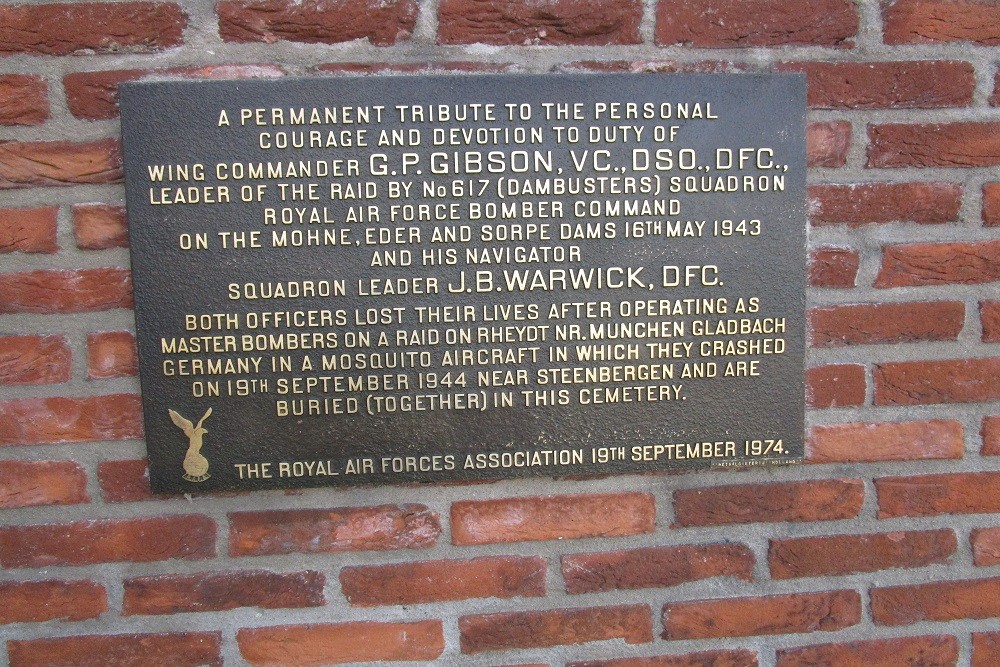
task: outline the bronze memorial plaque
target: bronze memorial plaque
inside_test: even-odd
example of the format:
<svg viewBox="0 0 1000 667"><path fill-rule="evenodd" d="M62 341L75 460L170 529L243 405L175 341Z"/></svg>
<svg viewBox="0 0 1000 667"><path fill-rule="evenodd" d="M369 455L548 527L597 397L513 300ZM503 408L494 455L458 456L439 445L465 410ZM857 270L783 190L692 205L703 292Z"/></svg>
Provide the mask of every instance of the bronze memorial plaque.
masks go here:
<svg viewBox="0 0 1000 667"><path fill-rule="evenodd" d="M802 458L804 422L805 194L805 82L800 75L561 74L143 82L122 85L121 112L142 394L152 488L160 492L575 475L794 462Z"/></svg>

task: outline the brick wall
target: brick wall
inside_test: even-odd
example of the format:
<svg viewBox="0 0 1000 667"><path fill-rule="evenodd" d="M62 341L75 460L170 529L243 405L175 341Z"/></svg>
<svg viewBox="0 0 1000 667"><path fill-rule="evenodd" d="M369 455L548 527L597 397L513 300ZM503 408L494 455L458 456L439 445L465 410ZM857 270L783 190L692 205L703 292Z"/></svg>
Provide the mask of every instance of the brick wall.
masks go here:
<svg viewBox="0 0 1000 667"><path fill-rule="evenodd" d="M991 0L507 0L201 0L51 4L3 0L0 7L0 628L9 665L297 665L396 660L471 665L763 666L1000 664L1000 403L1000 73L1000 5ZM116 84L154 72L181 77L275 77L310 73L624 71L805 71L809 83L810 253L807 464L788 468L575 480L526 480L490 484L153 497L145 476L116 106Z"/></svg>

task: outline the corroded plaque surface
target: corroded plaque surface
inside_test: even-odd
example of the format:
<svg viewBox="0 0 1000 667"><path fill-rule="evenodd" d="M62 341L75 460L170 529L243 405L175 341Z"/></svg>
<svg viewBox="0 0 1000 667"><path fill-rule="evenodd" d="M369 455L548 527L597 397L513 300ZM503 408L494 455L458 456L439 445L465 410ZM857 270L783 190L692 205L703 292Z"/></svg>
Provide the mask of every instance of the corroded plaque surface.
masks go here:
<svg viewBox="0 0 1000 667"><path fill-rule="evenodd" d="M804 82L800 76L642 74L329 78L225 82L148 82L122 85L121 109L141 380L152 486L157 492L571 475L788 462L802 457L805 251Z"/></svg>

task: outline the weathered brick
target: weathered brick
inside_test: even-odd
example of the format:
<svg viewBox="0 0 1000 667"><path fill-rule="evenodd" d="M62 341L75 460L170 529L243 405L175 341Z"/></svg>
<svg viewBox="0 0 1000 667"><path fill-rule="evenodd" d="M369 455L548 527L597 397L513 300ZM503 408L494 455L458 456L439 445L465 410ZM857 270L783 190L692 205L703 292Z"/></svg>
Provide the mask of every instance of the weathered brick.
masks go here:
<svg viewBox="0 0 1000 667"><path fill-rule="evenodd" d="M878 364L874 370L874 405L911 405L994 401L1000 399L1000 384L996 380L1000 371L1000 358L897 362Z"/></svg>
<svg viewBox="0 0 1000 667"><path fill-rule="evenodd" d="M870 591L872 618L876 624L892 626L908 625L923 621L948 621L969 618L981 619L1000 616L1000 578L976 580L947 581L924 584L874 588Z"/></svg>
<svg viewBox="0 0 1000 667"><path fill-rule="evenodd" d="M541 557L487 557L465 560L443 560L367 566L346 567L341 570L340 579L343 592L352 605L368 606L377 605L403 605L477 598L491 598L536 597L545 595L546 563Z"/></svg>
<svg viewBox="0 0 1000 667"><path fill-rule="evenodd" d="M679 0L657 3L656 24L656 44L663 46L678 44L697 47L712 48L795 45L850 47L860 24L854 4L845 0L759 0L751 4L734 0Z"/></svg>
<svg viewBox="0 0 1000 667"><path fill-rule="evenodd" d="M177 4L153 2L126 2L120 3L77 2L69 3L19 4L0 7L0 55L23 53L34 55L62 55L96 53L149 53L180 45L183 41L183 31L187 24L187 16Z"/></svg>
<svg viewBox="0 0 1000 667"><path fill-rule="evenodd" d="M339 664L354 662L400 661L434 660L444 652L444 640L442 622L437 619L417 622L355 622L332 624L314 624L240 629L237 633L237 642L242 656L252 665L280 665L297 666Z"/></svg>
<svg viewBox="0 0 1000 667"><path fill-rule="evenodd" d="M45 505L65 505L91 502L87 491L87 476L83 468L77 463L69 461L22 461L9 460L0 462L0 509Z"/></svg>
<svg viewBox="0 0 1000 667"><path fill-rule="evenodd" d="M615 72L638 73L738 73L756 71L752 64L723 60L707 60L691 62L685 62L673 60L586 60L584 61L573 61L557 65L554 71L565 72Z"/></svg>
<svg viewBox="0 0 1000 667"><path fill-rule="evenodd" d="M373 550L414 549L432 547L436 542L441 530L439 516L423 505L409 504L371 507L234 512L229 514L229 552L231 556L250 556L295 553L316 553Z"/></svg>
<svg viewBox="0 0 1000 667"><path fill-rule="evenodd" d="M977 566L991 566L1000 564L1000 528L995 527L974 529L971 533L970 540L974 557L974 561Z"/></svg>
<svg viewBox="0 0 1000 667"><path fill-rule="evenodd" d="M831 408L863 405L866 397L865 367L857 364L831 364L806 369L806 396L807 406L811 408Z"/></svg>
<svg viewBox="0 0 1000 667"><path fill-rule="evenodd" d="M858 251L835 248L823 248L811 252L809 258L809 284L814 287L843 288L854 288L860 264L860 257Z"/></svg>
<svg viewBox="0 0 1000 667"><path fill-rule="evenodd" d="M562 555L561 565L567 593L576 594L610 590L675 586L683 583L721 576L735 577L748 581L753 580L754 555L744 544L721 543L702 545L688 545L672 547L654 547L623 551Z"/></svg>
<svg viewBox="0 0 1000 667"><path fill-rule="evenodd" d="M553 0L543 5L525 0L498 3L487 0L442 0L438 14L439 25L438 42L442 44L462 44L481 43L501 45L604 45L640 43L639 25L642 17L642 3L638 0Z"/></svg>
<svg viewBox="0 0 1000 667"><path fill-rule="evenodd" d="M157 496L152 493L150 486L148 464L146 459L124 460L101 461L98 466L98 479L104 501L108 503L131 502L135 501L152 500L163 496Z"/></svg>
<svg viewBox="0 0 1000 667"><path fill-rule="evenodd" d="M944 124L892 124L870 125L868 129L869 144L867 153L868 161L867 166L871 168L928 167L986 167L1000 165L1000 122L957 122Z"/></svg>
<svg viewBox="0 0 1000 667"><path fill-rule="evenodd" d="M15 125L26 126L39 125L49 119L50 114L46 83L41 77L27 75L7 74L0 76L0 125L11 126Z"/></svg>
<svg viewBox="0 0 1000 667"><path fill-rule="evenodd" d="M137 439L142 437L143 431L140 398L130 394L117 394L79 398L38 398L16 399L0 403L0 445L26 445L107 440Z"/></svg>
<svg viewBox="0 0 1000 667"><path fill-rule="evenodd" d="M817 122L808 124L806 134L807 166L811 168L821 167L834 168L842 167L846 164L847 156L850 147L852 134L851 124L846 121L833 121L831 122Z"/></svg>
<svg viewBox="0 0 1000 667"><path fill-rule="evenodd" d="M57 220L58 206L31 208L10 208L0 209L0 254L15 252L34 253L53 253L58 250L57 237Z"/></svg>
<svg viewBox="0 0 1000 667"><path fill-rule="evenodd" d="M580 644L611 639L623 639L627 644L647 643L653 640L650 608L646 605L621 605L621 606L525 611L463 616L459 618L461 653L468 654L526 648L537 648Z"/></svg>
<svg viewBox="0 0 1000 667"><path fill-rule="evenodd" d="M66 75L63 80L69 109L75 117L88 120L112 119L118 116L119 93L118 88L121 83L138 80L151 75L193 78L225 78L230 79L269 78L283 76L283 70L273 65L211 65L202 67L183 67L160 69L107 70L91 72L74 72Z"/></svg>
<svg viewBox="0 0 1000 667"><path fill-rule="evenodd" d="M137 374L138 362L134 336L131 332L101 332L88 334L87 339L88 369L88 377L92 379L101 379L132 376Z"/></svg>
<svg viewBox="0 0 1000 667"><path fill-rule="evenodd" d="M1000 280L1000 241L979 242L923 243L892 245L884 248L881 268L873 286L880 288L957 284L981 284Z"/></svg>
<svg viewBox="0 0 1000 667"><path fill-rule="evenodd" d="M0 563L5 567L42 567L83 565L111 562L147 562L181 558L193 560L215 557L216 524L210 518L199 515L172 515L168 516L128 519L114 519L83 521L74 523L25 526L9 526L0 528Z"/></svg>
<svg viewBox="0 0 1000 667"><path fill-rule="evenodd" d="M653 532L655 519L655 502L652 495L641 493L583 495L512 498L481 501L464 501L453 503L451 513L452 540L455 545L469 545L593 537L615 537Z"/></svg>
<svg viewBox="0 0 1000 667"><path fill-rule="evenodd" d="M807 460L817 463L895 461L962 458L964 451L964 437L962 425L959 421L938 419L922 421L842 424L814 426L807 441Z"/></svg>
<svg viewBox="0 0 1000 667"><path fill-rule="evenodd" d="M970 667L994 667L1000 663L1000 633L995 632L991 633L972 633L972 640L973 653Z"/></svg>
<svg viewBox="0 0 1000 667"><path fill-rule="evenodd" d="M108 610L107 596L103 586L89 581L57 581L50 580L27 582L0 582L0 595L5 603L0 606L0 624L31 622L41 622L58 619L70 621L78 621L98 617Z"/></svg>
<svg viewBox="0 0 1000 667"><path fill-rule="evenodd" d="M757 655L751 651L743 649L717 650L679 655L667 655L648 657L637 657L567 663L567 667L758 667Z"/></svg>
<svg viewBox="0 0 1000 667"><path fill-rule="evenodd" d="M982 219L985 226L1000 226L1000 182L995 183L987 183L983 185L982 192L983 203L982 206Z"/></svg>
<svg viewBox="0 0 1000 667"><path fill-rule="evenodd" d="M835 520L853 518L859 514L864 498L864 485L860 480L843 479L758 484L746 484L676 490L673 495L677 527L733 524L737 523Z"/></svg>
<svg viewBox="0 0 1000 667"><path fill-rule="evenodd" d="M222 667L221 646L221 632L187 632L185 633L97 635L72 636L55 638L8 641L10 667L145 667L151 665L161 665L173 667Z"/></svg>
<svg viewBox="0 0 1000 667"><path fill-rule="evenodd" d="M848 185L813 185L808 188L810 222L815 226L843 224L853 227L874 223L911 222L922 224L939 224L958 220L963 190L959 184L937 182L916 183L867 183Z"/></svg>
<svg viewBox="0 0 1000 667"><path fill-rule="evenodd" d="M245 607L272 609L310 607L325 605L324 592L325 577L321 572L311 571L280 573L260 570L210 572L186 575L165 575L133 578L124 580L123 615L150 615L186 612L221 611Z"/></svg>
<svg viewBox="0 0 1000 667"><path fill-rule="evenodd" d="M982 443L981 454L986 455L1000 455L1000 416L987 416L982 419L981 432Z"/></svg>
<svg viewBox="0 0 1000 667"><path fill-rule="evenodd" d="M867 667L895 667L899 665L910 665L924 667L956 667L958 659L959 649L957 638L947 635L926 636L865 640L846 643L835 643L783 649L778 649L776 667L808 667L840 665L855 665Z"/></svg>
<svg viewBox="0 0 1000 667"><path fill-rule="evenodd" d="M976 85L975 72L971 63L954 61L900 61L896 62L816 62L784 63L778 66L778 71L801 71L806 74L808 88L807 105L816 108L828 108L895 109L970 106Z"/></svg>
<svg viewBox="0 0 1000 667"><path fill-rule="evenodd" d="M103 268L74 270L41 270L0 275L0 314L25 313L37 313L41 314L90 312L133 307L131 275L127 269L116 267Z"/></svg>
<svg viewBox="0 0 1000 667"><path fill-rule="evenodd" d="M69 380L72 368L71 352L64 337L58 336L20 335L22 336L0 336L0 385L47 384L60 383Z"/></svg>
<svg viewBox="0 0 1000 667"><path fill-rule="evenodd" d="M294 0L223 0L216 5L219 21L219 34L225 42L258 42L273 43L280 40L297 42L330 44L367 38L373 45L386 46L408 39L414 29L419 5L413 0L314 0L305 3Z"/></svg>
<svg viewBox="0 0 1000 667"><path fill-rule="evenodd" d="M982 331L981 338L983 342L1000 342L1000 301L980 301L980 315Z"/></svg>
<svg viewBox="0 0 1000 667"><path fill-rule="evenodd" d="M980 472L976 473L951 473L904 477L888 477L875 480L879 509L878 518L915 517L937 516L943 514L1000 513L1000 472Z"/></svg>
<svg viewBox="0 0 1000 667"><path fill-rule="evenodd" d="M787 579L804 577L833 576L898 568L912 568L949 562L957 547L957 540L952 530L939 530L899 532L861 535L841 535L771 540L768 557L772 579Z"/></svg>
<svg viewBox="0 0 1000 667"><path fill-rule="evenodd" d="M505 73L523 71L522 66L511 63L494 63L470 61L423 61L421 62L404 62L400 63L388 62L373 63L367 62L356 62L326 63L316 66L316 70L321 72L346 75L369 74L425 74L448 73Z"/></svg>
<svg viewBox="0 0 1000 667"><path fill-rule="evenodd" d="M856 590L835 591L756 597L667 603L663 608L663 640L677 640L786 634L809 632L831 632L855 625L861 621L861 598Z"/></svg>
<svg viewBox="0 0 1000 667"><path fill-rule="evenodd" d="M0 190L7 189L95 184L121 183L123 177L122 162L118 142L112 138L87 142L54 141L50 142L0 142Z"/></svg>
<svg viewBox="0 0 1000 667"><path fill-rule="evenodd" d="M883 6L884 40L887 44L896 44L965 41L991 46L1000 45L1000 7L988 0L896 0Z"/></svg>
<svg viewBox="0 0 1000 667"><path fill-rule="evenodd" d="M965 308L963 302L951 301L913 302L843 305L809 309L808 316L811 346L820 348L872 344L891 344L922 341L937 341L956 340L964 325Z"/></svg>
<svg viewBox="0 0 1000 667"><path fill-rule="evenodd" d="M103 204L94 204L77 204L73 206L73 222L75 239L79 248L89 250L100 250L114 248L128 248L128 229L125 208L119 205Z"/></svg>

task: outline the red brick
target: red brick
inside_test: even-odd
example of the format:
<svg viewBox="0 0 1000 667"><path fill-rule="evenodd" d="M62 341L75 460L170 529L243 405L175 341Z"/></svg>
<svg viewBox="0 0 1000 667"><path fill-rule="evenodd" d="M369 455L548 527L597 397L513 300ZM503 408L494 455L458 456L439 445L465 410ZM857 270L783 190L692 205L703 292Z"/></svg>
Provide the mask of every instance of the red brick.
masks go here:
<svg viewBox="0 0 1000 667"><path fill-rule="evenodd" d="M304 2L293 0L223 0L216 5L219 21L219 34L226 42L258 42L273 43L280 40L297 42L330 44L367 38L373 45L388 46L409 38L415 25L419 6L414 0L315 0Z"/></svg>
<svg viewBox="0 0 1000 667"><path fill-rule="evenodd" d="M947 514L994 513L1000 512L1000 472L980 472L976 473L955 473L902 477L888 477L875 480L879 509L878 518L923 517Z"/></svg>
<svg viewBox="0 0 1000 667"><path fill-rule="evenodd" d="M94 184L120 183L123 177L122 162L118 142L112 138L87 142L54 141L50 142L0 142L0 190L7 189Z"/></svg>
<svg viewBox="0 0 1000 667"><path fill-rule="evenodd" d="M672 2L658 2L656 17L656 44L663 46L678 44L697 47L716 48L792 45L804 45L846 47L854 46L852 38L858 31L859 21L854 4L845 0L758 0L751 4L737 0L679 0Z"/></svg>
<svg viewBox="0 0 1000 667"><path fill-rule="evenodd" d="M898 532L862 535L841 535L770 540L769 565L773 579L789 579L802 577L833 576L898 568L912 568L949 562L957 547L957 540L952 530L941 530Z"/></svg>
<svg viewBox="0 0 1000 667"><path fill-rule="evenodd" d="M612 590L675 586L684 583L715 577L736 577L746 581L753 580L754 555L744 544L721 543L704 545L688 545L672 547L654 547L623 551L562 555L561 564L567 592L573 594Z"/></svg>
<svg viewBox="0 0 1000 667"><path fill-rule="evenodd" d="M980 301L980 314L982 333L981 337L983 342L1000 342L1000 301Z"/></svg>
<svg viewBox="0 0 1000 667"><path fill-rule="evenodd" d="M753 72L754 68L751 64L730 61L710 60L691 62L684 62L672 60L642 60L638 61L622 60L586 60L584 61L573 61L556 65L555 71L572 73L577 72L669 73L685 72L698 73L732 73Z"/></svg>
<svg viewBox="0 0 1000 667"><path fill-rule="evenodd" d="M119 115L118 106L119 102L118 87L120 83L138 80L151 75L164 76L177 76L191 78L225 78L230 79L269 78L283 76L284 71L274 65L211 65L202 67L183 67L160 69L107 70L91 72L75 72L66 75L63 80L69 109L75 117L88 120L99 120L115 118Z"/></svg>
<svg viewBox="0 0 1000 667"><path fill-rule="evenodd" d="M148 464L146 458L137 460L123 460L103 461L98 464L98 478L104 501L108 503L131 502L135 501L154 500L164 496L152 494L150 486Z"/></svg>
<svg viewBox="0 0 1000 667"><path fill-rule="evenodd" d="M758 667L757 655L751 651L742 649L717 650L679 655L667 655L648 657L626 658L567 663L567 667Z"/></svg>
<svg viewBox="0 0 1000 667"><path fill-rule="evenodd" d="M970 540L974 557L974 561L977 566L991 566L1000 564L1000 528L995 527L975 529L971 532Z"/></svg>
<svg viewBox="0 0 1000 667"><path fill-rule="evenodd" d="M815 667L821 665L855 665L867 667L896 667L900 665L910 665L924 667L954 667L958 662L959 648L956 637L945 635L908 637L856 641L848 643L825 644L794 648L778 649L776 667Z"/></svg>
<svg viewBox="0 0 1000 667"><path fill-rule="evenodd" d="M994 667L1000 663L1000 633L972 633L972 643L973 651L971 667Z"/></svg>
<svg viewBox="0 0 1000 667"><path fill-rule="evenodd" d="M929 167L986 167L1000 165L1000 122L958 122L946 124L892 124L872 125L868 127L869 146L867 152L869 168Z"/></svg>
<svg viewBox="0 0 1000 667"><path fill-rule="evenodd" d="M45 505L65 505L91 502L87 491L87 477L83 468L77 463L69 461L22 461L8 460L0 462L0 508L15 508Z"/></svg>
<svg viewBox="0 0 1000 667"><path fill-rule="evenodd" d="M887 246L884 250L882 266L873 285L878 288L957 284L981 284L1000 280L1000 241L979 242L919 243Z"/></svg>
<svg viewBox="0 0 1000 667"><path fill-rule="evenodd" d="M429 548L436 543L441 529L438 515L423 505L410 504L370 507L235 512L229 514L229 552L231 556L248 556L296 553L321 553L332 552Z"/></svg>
<svg viewBox="0 0 1000 667"><path fill-rule="evenodd" d="M801 71L806 73L808 88L808 105L814 108L907 109L970 106L976 84L974 67L969 63L954 61L901 61L897 62L815 62L785 63L778 66L778 71Z"/></svg>
<svg viewBox="0 0 1000 667"><path fill-rule="evenodd" d="M321 72L346 75L367 74L424 74L447 73L504 73L517 72L522 70L521 66L513 63L492 63L469 61L426 61L424 62L414 62L394 63L390 62L374 63L359 62L329 63L316 66L316 70Z"/></svg>
<svg viewBox="0 0 1000 667"><path fill-rule="evenodd" d="M981 429L982 444L981 455L1000 455L1000 416L987 416L983 418Z"/></svg>
<svg viewBox="0 0 1000 667"><path fill-rule="evenodd" d="M43 314L93 312L121 308L133 308L131 276L127 269L116 267L103 268L74 270L42 270L0 275L0 314L25 313L36 313Z"/></svg>
<svg viewBox="0 0 1000 667"><path fill-rule="evenodd" d="M1000 370L1000 358L899 362L879 364L874 369L874 405L913 405L994 401L1000 399L1000 384L996 381Z"/></svg>
<svg viewBox="0 0 1000 667"><path fill-rule="evenodd" d="M468 545L597 537L616 537L653 532L655 524L655 503L653 495L641 493L583 495L512 498L481 501L464 501L453 503L451 513L452 540L455 545Z"/></svg>
<svg viewBox="0 0 1000 667"><path fill-rule="evenodd" d="M965 450L962 423L952 420L928 420L924 421L840 424L813 427L807 445L807 460L814 463L897 461L935 459L961 459Z"/></svg>
<svg viewBox="0 0 1000 667"><path fill-rule="evenodd" d="M647 643L653 640L650 609L647 605L621 605L621 606L525 611L463 616L459 618L461 653L473 654L491 651L573 645L612 639L623 639L627 644Z"/></svg>
<svg viewBox="0 0 1000 667"><path fill-rule="evenodd" d="M73 208L73 217L74 233L77 245L80 249L93 250L100 250L114 248L127 248L129 238L125 210L124 206L105 204L75 204Z"/></svg>
<svg viewBox="0 0 1000 667"><path fill-rule="evenodd" d="M864 498L864 485L860 480L844 479L759 484L747 484L677 490L673 493L676 521L678 527L734 524L738 523L835 520L853 518L859 514Z"/></svg>
<svg viewBox="0 0 1000 667"><path fill-rule="evenodd" d="M49 384L65 382L71 377L71 352L63 336L53 336L23 335L21 336L0 336L0 384L16 385L33 384Z"/></svg>
<svg viewBox="0 0 1000 667"><path fill-rule="evenodd" d="M93 441L138 439L142 437L143 431L140 399L137 395L117 394L79 398L38 398L16 399L0 403L0 445L27 445Z"/></svg>
<svg viewBox="0 0 1000 667"><path fill-rule="evenodd" d="M88 377L92 379L100 379L133 376L137 374L138 362L134 336L129 332L102 332L88 334L87 339L88 365Z"/></svg>
<svg viewBox="0 0 1000 667"><path fill-rule="evenodd" d="M27 75L8 74L0 76L0 125L11 126L15 125L28 126L43 124L50 116L46 82L40 77Z"/></svg>
<svg viewBox="0 0 1000 667"><path fill-rule="evenodd" d="M17 74L2 74L0 78L0 125L40 125L49 119L49 98L48 87L42 77Z"/></svg>
<svg viewBox="0 0 1000 667"><path fill-rule="evenodd" d="M198 560L215 556L216 524L210 518L198 515L173 515L169 516L116 520L112 519L84 521L75 523L26 526L9 526L0 528L0 563L5 567L30 567L70 566L114 562L147 562L177 559Z"/></svg>
<svg viewBox="0 0 1000 667"><path fill-rule="evenodd" d="M34 253L53 253L58 250L57 237L57 220L58 206L32 208L0 209L0 254L15 252Z"/></svg>
<svg viewBox="0 0 1000 667"><path fill-rule="evenodd" d="M237 631L237 642L242 656L252 665L281 665L296 666L338 664L356 662L434 660L444 652L443 624L438 619L417 622L397 622L393 623L363 622L299 625L244 629Z"/></svg>
<svg viewBox="0 0 1000 667"><path fill-rule="evenodd" d="M604 45L640 43L639 25L642 17L642 3L638 0L553 0L543 5L525 0L497 3L490 0L442 0L438 14L438 42L442 44L461 44L482 43L500 45Z"/></svg>
<svg viewBox="0 0 1000 667"><path fill-rule="evenodd" d="M146 667L150 665L161 665L173 667L221 667L223 663L221 655L221 632L188 632L187 633L147 634L91 635L29 640L13 640L7 643L11 667Z"/></svg>
<svg viewBox="0 0 1000 667"><path fill-rule="evenodd" d="M848 185L814 185L809 187L809 200L810 222L815 226L842 224L855 227L873 223L912 222L923 224L938 224L957 221L962 199L962 188L959 184L936 182L916 183L868 183Z"/></svg>
<svg viewBox="0 0 1000 667"><path fill-rule="evenodd" d="M485 557L467 560L444 560L368 566L346 567L341 570L340 579L343 592L352 605L368 606L379 605L402 605L481 598L539 597L545 595L546 562L540 557L511 557Z"/></svg>
<svg viewBox="0 0 1000 667"><path fill-rule="evenodd" d="M897 0L883 6L884 38L885 43L892 44L967 41L992 46L1000 45L1000 8L994 2L978 0Z"/></svg>
<svg viewBox="0 0 1000 667"><path fill-rule="evenodd" d="M836 168L845 166L851 142L852 132L851 124L847 121L833 121L831 122L818 122L808 124L806 134L807 166L813 168L819 167Z"/></svg>
<svg viewBox="0 0 1000 667"><path fill-rule="evenodd" d="M808 313L811 346L819 348L872 344L891 344L922 341L937 341L956 340L964 325L965 308L963 302L903 302L897 303L863 304L844 305L810 309Z"/></svg>
<svg viewBox="0 0 1000 667"><path fill-rule="evenodd" d="M854 406L861 406L865 403L866 389L865 368L856 364L832 364L806 369L806 396L807 406L811 408L828 408Z"/></svg>
<svg viewBox="0 0 1000 667"><path fill-rule="evenodd" d="M970 618L980 619L1000 616L1000 577L991 579L935 582L927 584L874 588L870 591L872 616L875 624L892 626L907 625L923 621L947 621Z"/></svg>
<svg viewBox="0 0 1000 667"><path fill-rule="evenodd" d="M809 258L809 284L814 287L843 288L854 288L860 264L860 257L858 251L835 248L823 248L811 252Z"/></svg>
<svg viewBox="0 0 1000 667"><path fill-rule="evenodd" d="M705 600L668 603L663 608L663 639L670 640L698 639L836 631L855 625L861 621L861 598L857 591L843 590L826 592L729 599Z"/></svg>
<svg viewBox="0 0 1000 667"><path fill-rule="evenodd" d="M268 609L294 608L323 606L325 602L323 590L326 578L322 573L311 571L280 573L260 570L197 573L188 575L163 575L125 579L122 615L150 615L186 612L222 611L245 607Z"/></svg>
<svg viewBox="0 0 1000 667"><path fill-rule="evenodd" d="M982 207L982 219L985 226L1000 226L1000 182L996 183L987 183L983 185L982 194L983 202Z"/></svg>
<svg viewBox="0 0 1000 667"><path fill-rule="evenodd" d="M0 608L0 624L28 622L42 622L56 619L74 621L96 618L108 610L107 596L103 587L90 581L49 581L30 582L0 582L0 595L5 602Z"/></svg>

